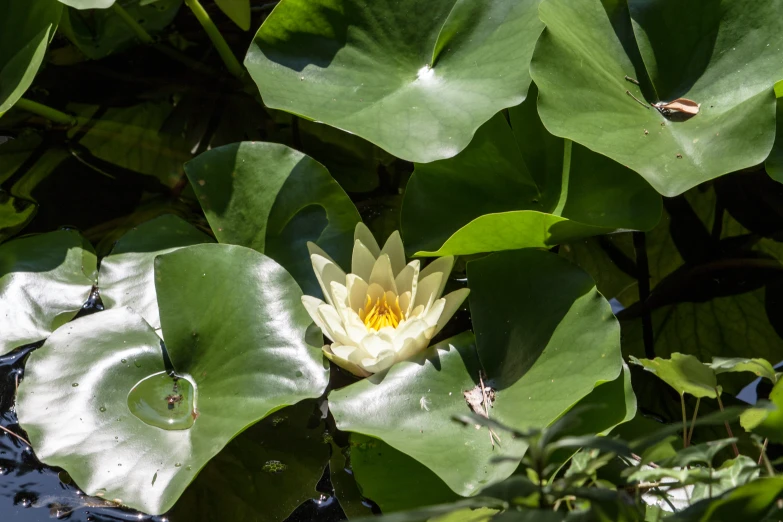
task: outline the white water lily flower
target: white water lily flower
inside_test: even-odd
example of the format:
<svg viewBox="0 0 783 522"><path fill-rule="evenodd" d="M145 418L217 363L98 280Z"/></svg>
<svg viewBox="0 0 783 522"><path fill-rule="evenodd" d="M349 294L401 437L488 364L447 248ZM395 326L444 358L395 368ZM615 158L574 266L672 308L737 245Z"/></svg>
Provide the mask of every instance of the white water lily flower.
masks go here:
<svg viewBox="0 0 783 522"><path fill-rule="evenodd" d="M325 296L326 303L312 296L303 296L302 301L312 319L333 343L323 347L326 356L336 364L359 376L365 377L386 369L396 362L406 359L428 347L431 339L442 329L468 295L469 289L461 289L440 298L454 263L453 256L438 258L421 271L419 259L406 264L403 245L399 233L394 231L381 250L366 225L359 223L356 228L351 273L347 274L322 250L313 243L307 243L315 273Z"/></svg>

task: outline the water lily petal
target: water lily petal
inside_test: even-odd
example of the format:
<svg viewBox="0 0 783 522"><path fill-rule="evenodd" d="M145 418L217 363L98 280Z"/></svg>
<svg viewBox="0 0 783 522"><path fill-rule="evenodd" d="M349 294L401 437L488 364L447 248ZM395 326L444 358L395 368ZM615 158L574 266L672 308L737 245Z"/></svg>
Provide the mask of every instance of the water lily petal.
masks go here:
<svg viewBox="0 0 783 522"><path fill-rule="evenodd" d="M338 312L340 317L344 319L347 310L350 309L349 304L349 295L346 286L341 284L336 281L331 281L331 293L334 302L333 305Z"/></svg>
<svg viewBox="0 0 783 522"><path fill-rule="evenodd" d="M405 267L406 263L404 248L399 232L400 231L394 231L388 238L381 251L381 255L386 254L389 256L393 273L396 277Z"/></svg>
<svg viewBox="0 0 783 522"><path fill-rule="evenodd" d="M393 365L396 360L396 354L392 351L387 351L380 354L375 358L367 358L362 360L361 363L362 368L373 373L377 373L387 369Z"/></svg>
<svg viewBox="0 0 783 522"><path fill-rule="evenodd" d="M442 287L442 280L445 275L441 272L434 272L428 276L419 280L416 293L414 298L413 307L415 308L421 305L428 307L440 296L439 291Z"/></svg>
<svg viewBox="0 0 783 522"><path fill-rule="evenodd" d="M376 259L381 254L380 248L372 233L364 223L358 222L355 229L354 240L360 240L369 250Z"/></svg>
<svg viewBox="0 0 783 522"><path fill-rule="evenodd" d="M397 361L399 361L407 359L427 348L432 337L434 337L434 327L430 327L423 330L417 335L413 337L409 337L405 338L400 349L397 353Z"/></svg>
<svg viewBox="0 0 783 522"><path fill-rule="evenodd" d="M330 340L337 342L343 342L344 340L348 340L346 333L343 327L341 318L338 312L333 306L327 304L323 304L318 307L317 312L322 324L322 331Z"/></svg>
<svg viewBox="0 0 783 522"><path fill-rule="evenodd" d="M370 251L362 242L361 240L355 240L352 256L352 264L351 271L358 276L367 281L369 280L373 267L376 261L376 257Z"/></svg>
<svg viewBox="0 0 783 522"><path fill-rule="evenodd" d="M332 258L320 247L316 244L308 241L307 246L310 256L315 255L319 255L323 257L336 264Z"/></svg>
<svg viewBox="0 0 783 522"><path fill-rule="evenodd" d="M382 353L386 351L394 352L394 345L390 338L384 335L374 334L366 336L362 341L361 345L371 357L377 357Z"/></svg>
<svg viewBox="0 0 783 522"><path fill-rule="evenodd" d="M395 279L395 283L397 287L399 294L409 292L413 293L419 278L420 266L420 260L413 260L398 273Z"/></svg>
<svg viewBox="0 0 783 522"><path fill-rule="evenodd" d="M326 302L332 304L333 302L333 297L331 294L331 282L335 281L343 285L346 283L346 275L338 265L331 260L319 254L313 254L311 258L316 277L320 285L325 298Z"/></svg>
<svg viewBox="0 0 783 522"><path fill-rule="evenodd" d="M323 323L321 319L318 314L318 307L325 304L322 300L308 295L303 295L301 298L303 304L308 313L313 320L316 325L323 331L324 329Z"/></svg>
<svg viewBox="0 0 783 522"><path fill-rule="evenodd" d="M447 294L442 300L445 300L445 304L442 312L437 322L435 334L437 334L444 327L468 296L471 291L467 288L463 288Z"/></svg>
<svg viewBox="0 0 783 522"><path fill-rule="evenodd" d="M368 283L363 279L355 274L351 273L346 275L346 286L348 293L348 305L350 309L357 311L365 306L368 287Z"/></svg>
<svg viewBox="0 0 783 522"><path fill-rule="evenodd" d="M404 325L398 327L393 338L394 348L396 352L400 352L405 344L407 339L412 338L417 338L427 330L432 328L433 325L428 324L424 319L416 319L411 321L407 321Z"/></svg>
<svg viewBox="0 0 783 522"><path fill-rule="evenodd" d="M432 274L440 272L442 276L441 284L436 293L436 299L442 295L444 289L454 265L455 256L446 256L437 259L432 262L420 272L419 279L421 280L426 278Z"/></svg>
<svg viewBox="0 0 783 522"><path fill-rule="evenodd" d="M327 358L342 368L359 377L366 377L371 375L371 373L365 370L358 364L352 361L338 357L331 351L331 347L328 345L323 346L323 352Z"/></svg>
<svg viewBox="0 0 783 522"><path fill-rule="evenodd" d="M423 315L423 319L428 325L432 327L436 327L441 316L444 310L446 302L446 298L441 298L434 301L429 309Z"/></svg>
<svg viewBox="0 0 783 522"><path fill-rule="evenodd" d="M397 288L394 280L394 276L392 271L390 257L386 254L382 254L376 261L369 279L370 285L376 284L381 286L385 291L392 290L396 296L397 294Z"/></svg>

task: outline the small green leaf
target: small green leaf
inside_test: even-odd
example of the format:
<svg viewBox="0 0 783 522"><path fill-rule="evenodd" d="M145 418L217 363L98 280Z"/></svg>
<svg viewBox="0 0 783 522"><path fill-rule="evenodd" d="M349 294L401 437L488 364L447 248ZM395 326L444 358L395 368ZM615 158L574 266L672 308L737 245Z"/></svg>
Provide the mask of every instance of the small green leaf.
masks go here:
<svg viewBox="0 0 783 522"><path fill-rule="evenodd" d="M723 493L732 489L746 484L759 478L761 469L754 460L746 456L743 455L726 461L718 468L713 471L712 475L712 479L717 482L710 485L702 483L697 483L694 487L691 496L691 501L697 501L709 497L722 495Z"/></svg>
<svg viewBox="0 0 783 522"><path fill-rule="evenodd" d="M783 477L765 477L728 491L718 498L699 501L688 508L671 516L667 520L675 522L730 522L735 521L752 522L764 520L771 506L783 491Z"/></svg>
<svg viewBox="0 0 783 522"><path fill-rule="evenodd" d="M712 368L717 375L728 372L752 372L757 376L769 379L773 384L777 382L777 376L774 368L767 360L758 358L724 358L716 357L708 366Z"/></svg>
<svg viewBox="0 0 783 522"><path fill-rule="evenodd" d="M686 393L699 398L703 397L716 398L718 393L716 389L718 387L715 372L709 367L691 355L676 353L672 353L670 359L655 358L654 360L646 359L638 359L631 355L630 359L632 363L640 365L657 376L677 391L681 395Z"/></svg>
<svg viewBox="0 0 783 522"><path fill-rule="evenodd" d="M245 65L258 86L266 106L280 109L357 134L396 156L410 161L427 162L453 156L466 147L478 128L500 110L523 102L530 82L528 66L537 39L543 27L537 15L539 0L498 0L491 2L459 0L403 0L393 3L364 0L285 0L278 5L259 29L245 59Z"/></svg>
<svg viewBox="0 0 783 522"><path fill-rule="evenodd" d="M77 9L105 9L110 7L114 4L116 0L58 0L62 3L70 7Z"/></svg>
<svg viewBox="0 0 783 522"><path fill-rule="evenodd" d="M52 332L75 316L89 297L95 279L96 259L91 247L76 231L59 231L14 240L0 245L0 354L19 346L43 340Z"/></svg>
<svg viewBox="0 0 783 522"><path fill-rule="evenodd" d="M186 164L185 170L218 241L252 248L273 258L290 272L308 295L319 295L320 288L314 276L306 244L312 241L329 253L338 264L349 267L354 228L360 217L352 202L323 166L308 156L286 146L272 143L242 142L212 149Z"/></svg>
<svg viewBox="0 0 783 522"><path fill-rule="evenodd" d="M742 427L774 442L783 443L783 381L779 381L772 390L769 397L770 402L760 407L751 408L742 413L740 420Z"/></svg>
<svg viewBox="0 0 783 522"><path fill-rule="evenodd" d="M243 30L246 31L250 29L251 19L251 11L250 0L215 0L215 2L220 9L239 27Z"/></svg>

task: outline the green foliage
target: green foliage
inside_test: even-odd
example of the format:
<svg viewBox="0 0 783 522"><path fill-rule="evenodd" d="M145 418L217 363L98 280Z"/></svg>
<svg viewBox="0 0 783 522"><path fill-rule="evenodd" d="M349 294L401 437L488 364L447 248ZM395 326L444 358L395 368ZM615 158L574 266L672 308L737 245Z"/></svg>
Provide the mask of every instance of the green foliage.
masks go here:
<svg viewBox="0 0 783 522"><path fill-rule="evenodd" d="M732 520L765 522L782 518L783 401L780 366L783 349L783 125L782 0L277 0L0 0L0 426L5 494L0 501L51 508L51 516L117 518L116 505L176 522L227 520L339 519L437 522Z"/></svg>

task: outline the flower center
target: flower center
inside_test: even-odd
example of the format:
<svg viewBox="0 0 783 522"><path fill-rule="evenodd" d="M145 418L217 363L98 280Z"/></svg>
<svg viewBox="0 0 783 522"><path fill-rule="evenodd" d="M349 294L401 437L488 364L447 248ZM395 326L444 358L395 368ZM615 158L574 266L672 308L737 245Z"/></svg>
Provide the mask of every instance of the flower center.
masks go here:
<svg viewBox="0 0 783 522"><path fill-rule="evenodd" d="M397 296L393 302L389 303L386 295L377 299L374 304L368 294L364 308L360 310L360 316L367 327L377 331L385 327L390 326L396 328L405 317L399 305L399 296Z"/></svg>

